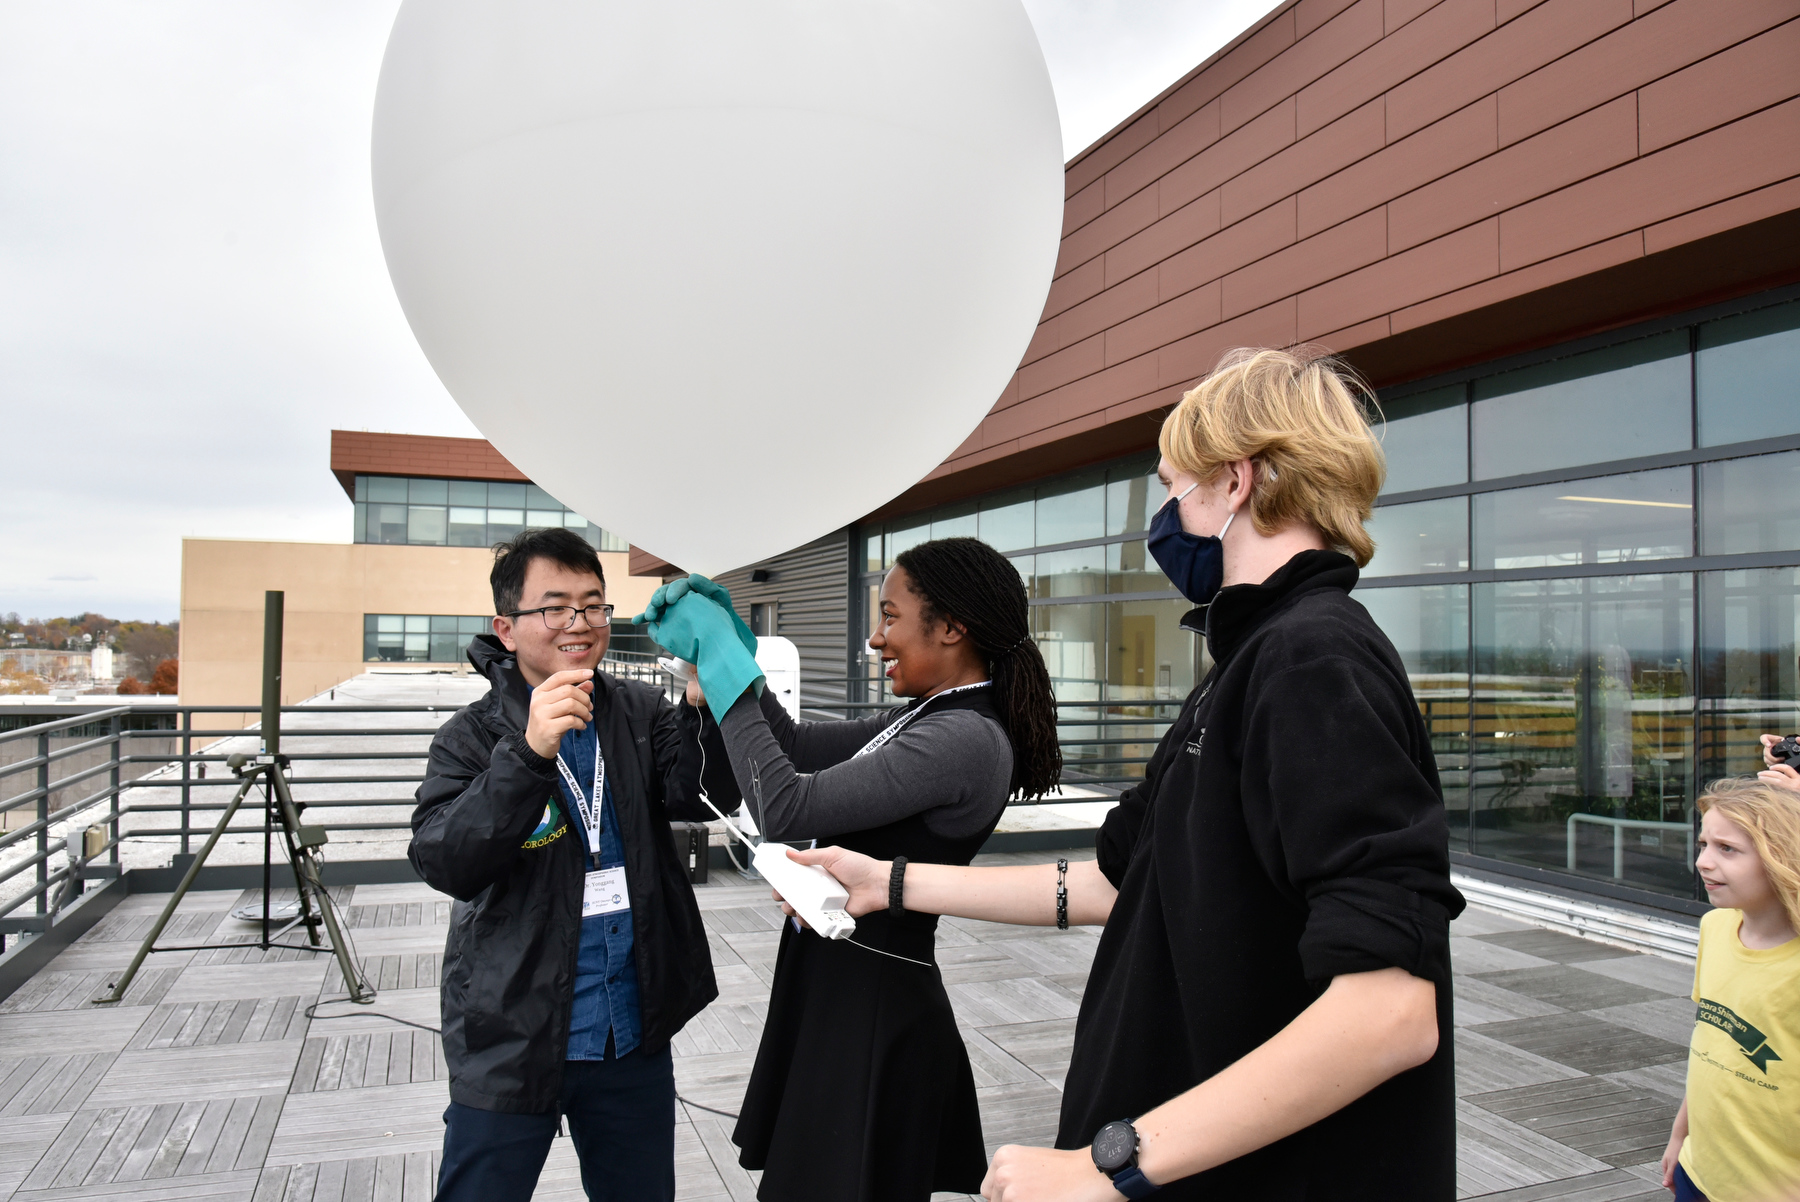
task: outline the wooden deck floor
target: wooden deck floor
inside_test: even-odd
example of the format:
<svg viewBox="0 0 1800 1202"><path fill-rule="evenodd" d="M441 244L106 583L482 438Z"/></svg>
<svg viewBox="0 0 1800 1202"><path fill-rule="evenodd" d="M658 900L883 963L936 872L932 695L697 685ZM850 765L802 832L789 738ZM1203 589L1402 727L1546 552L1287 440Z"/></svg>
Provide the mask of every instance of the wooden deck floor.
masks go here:
<svg viewBox="0 0 1800 1202"><path fill-rule="evenodd" d="M327 1005L310 1021L304 1007L342 992L330 961L298 952L175 952L154 956L121 1007L89 1005L107 973L126 963L162 896L132 896L0 1007L0 1202L94 1199L216 1199L220 1202L420 1202L431 1197L447 1093L437 1037L387 1021L360 1006ZM1688 967L1527 926L1472 908L1456 925L1460 1194L1518 1201L1662 1202L1654 1168L1680 1098L1692 1011ZM976 1073L988 1143L1050 1142L1077 1009L1097 939L1094 931L1053 932L946 919L938 954ZM760 1033L780 921L764 889L718 873L700 892L722 996L675 1041L679 1091L695 1103L735 1112ZM438 967L450 904L421 885L346 888L341 899L359 952L383 991L373 1010L436 1026ZM684 1105L677 1116L679 1197L741 1201L755 1197L753 1176L738 1168L727 1119ZM214 891L186 898L175 935L184 940L248 931L226 915L240 894ZM582 1195L569 1140L557 1139L536 1197L578 1200ZM985 857L990 862L1036 862L1043 853Z"/></svg>

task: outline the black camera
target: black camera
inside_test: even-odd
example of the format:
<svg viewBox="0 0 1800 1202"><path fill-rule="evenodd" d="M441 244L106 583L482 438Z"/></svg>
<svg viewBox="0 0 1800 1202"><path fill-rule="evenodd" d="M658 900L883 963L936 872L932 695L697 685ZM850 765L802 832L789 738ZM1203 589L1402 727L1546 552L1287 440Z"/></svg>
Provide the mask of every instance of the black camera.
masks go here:
<svg viewBox="0 0 1800 1202"><path fill-rule="evenodd" d="M1800 735L1791 735L1784 738L1769 748L1769 757L1778 762L1786 762L1795 767L1800 769Z"/></svg>

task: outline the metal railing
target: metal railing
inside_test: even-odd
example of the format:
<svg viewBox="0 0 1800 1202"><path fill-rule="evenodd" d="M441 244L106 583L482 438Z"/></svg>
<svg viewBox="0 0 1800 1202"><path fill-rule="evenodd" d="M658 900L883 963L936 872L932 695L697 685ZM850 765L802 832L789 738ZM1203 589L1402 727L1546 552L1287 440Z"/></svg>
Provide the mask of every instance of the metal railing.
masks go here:
<svg viewBox="0 0 1800 1202"><path fill-rule="evenodd" d="M259 706L136 706L101 709L0 733L0 952L11 936L46 931L91 882L119 876L124 840L164 839L185 855L227 807L236 782L225 772L206 773L259 739L258 725L233 724L228 718L256 717ZM339 704L282 706L283 752L292 764L290 782L313 821L333 832L407 831L430 740L456 706ZM1181 700L1059 701L1066 785L1114 787L1135 783ZM809 719L843 718L892 706L894 699L821 703L818 685L838 685L855 697L867 681L812 680L805 709ZM609 656L603 667L614 674L668 686L651 656ZM407 714L423 719L395 727L336 721L337 717ZM228 834L261 836L261 815L248 813ZM285 715L304 715L308 723L290 723ZM147 718L160 724L155 729L139 729ZM343 786L368 786L345 795Z"/></svg>

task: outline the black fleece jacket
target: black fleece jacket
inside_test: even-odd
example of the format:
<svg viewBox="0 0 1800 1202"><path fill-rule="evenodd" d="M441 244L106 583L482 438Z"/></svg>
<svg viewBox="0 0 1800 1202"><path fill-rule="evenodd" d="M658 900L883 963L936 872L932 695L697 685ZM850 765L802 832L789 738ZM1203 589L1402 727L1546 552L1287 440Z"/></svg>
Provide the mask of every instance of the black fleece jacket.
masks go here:
<svg viewBox="0 0 1800 1202"><path fill-rule="evenodd" d="M1084 994L1062 1109L1058 1146L1083 1147L1107 1121L1135 1117L1221 1071L1275 1035L1316 999L1335 976L1398 966L1437 985L1439 1044L1435 1056L1308 1129L1216 1169L1170 1184L1159 1198L1254 1198L1262 1202L1337 1199L1454 1199L1455 1149L1449 921L1464 905L1449 879L1447 824L1430 740L1399 655L1350 593L1358 571L1343 554L1309 550L1289 561L1262 585L1229 587L1183 624L1201 621L1216 664L1152 756L1144 783L1124 795L1098 835L1098 866L1119 891Z"/></svg>
<svg viewBox="0 0 1800 1202"><path fill-rule="evenodd" d="M489 694L450 717L432 740L426 778L418 791L408 857L425 882L455 898L442 969L442 1030L452 1100L483 1110L545 1114L557 1110L572 1007L585 862L583 833L560 796L555 760L538 756L523 739L530 693L513 656L489 635L472 641L468 658L493 684ZM684 705L677 710L653 687L595 672L595 718L624 846L642 1017L641 1049L654 1054L717 994L705 933L690 884L670 836L669 821L710 816L698 798L702 717Z"/></svg>

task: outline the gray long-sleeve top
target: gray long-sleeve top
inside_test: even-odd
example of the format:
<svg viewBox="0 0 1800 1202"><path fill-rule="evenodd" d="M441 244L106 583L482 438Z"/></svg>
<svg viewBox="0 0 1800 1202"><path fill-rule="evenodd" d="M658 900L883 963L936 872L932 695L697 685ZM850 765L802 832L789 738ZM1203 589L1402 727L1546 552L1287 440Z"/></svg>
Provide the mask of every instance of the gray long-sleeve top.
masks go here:
<svg viewBox="0 0 1800 1202"><path fill-rule="evenodd" d="M764 836L774 840L827 839L921 814L929 831L947 838L963 838L985 829L1005 805L1010 789L1014 753L999 724L969 709L925 710L878 750L858 758L856 753L902 714L899 707L864 719L795 723L771 691L765 691L760 702L748 690L729 710L720 726L736 779Z"/></svg>

